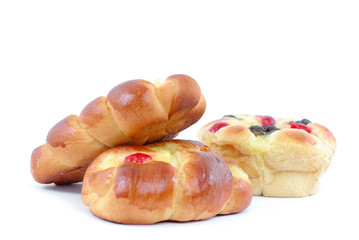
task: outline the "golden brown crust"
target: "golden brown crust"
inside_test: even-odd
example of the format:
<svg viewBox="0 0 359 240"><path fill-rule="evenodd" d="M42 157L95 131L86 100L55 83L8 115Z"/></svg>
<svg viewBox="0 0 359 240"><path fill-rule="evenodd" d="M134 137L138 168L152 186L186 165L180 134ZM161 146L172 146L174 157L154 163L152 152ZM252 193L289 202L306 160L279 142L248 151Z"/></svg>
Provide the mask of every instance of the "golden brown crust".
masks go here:
<svg viewBox="0 0 359 240"><path fill-rule="evenodd" d="M44 162L40 159L52 159L52 154L49 150L47 145L42 145L34 150L32 154L31 168L31 172L37 182L50 183L54 182L57 184L66 184L74 182L82 181L82 179L86 169L86 167L70 167L63 165L59 164L55 161L48 161ZM59 171L62 174L58 174Z"/></svg>
<svg viewBox="0 0 359 240"><path fill-rule="evenodd" d="M168 115L164 110L155 93L155 87L152 83L142 80L131 80L114 87L109 93L107 97L110 110L119 128L122 129L125 134L130 137L136 136L136 138L140 138L142 131L138 131L145 129L150 126L166 122L168 119Z"/></svg>
<svg viewBox="0 0 359 240"><path fill-rule="evenodd" d="M36 181L42 183L50 183L63 184L81 181L87 166L98 154L106 150L108 148L88 135L86 131L81 128L78 122L78 117L74 115L70 115L55 125L50 131L47 137L47 143L35 149L32 154L31 159L31 173Z"/></svg>
<svg viewBox="0 0 359 240"><path fill-rule="evenodd" d="M39 154L39 150L34 152L32 158L31 171L35 180L41 183L68 183L81 181L84 170L88 165L97 155L110 147L126 144L142 145L142 144L171 139L177 136L179 132L198 121L205 111L206 104L199 87L194 79L186 75L180 74L168 77L164 83L158 87L151 83L144 80L133 80L122 83L112 89L106 97L100 97L92 101L84 108L79 116L71 115L56 124L50 131L47 137L47 142L42 148L46 150L46 154Z"/></svg>
<svg viewBox="0 0 359 240"><path fill-rule="evenodd" d="M72 168L76 168L82 166L86 162L91 160L95 158L98 154L107 149L107 147L90 136L79 124L78 120L78 116L74 115L70 115L61 121L52 128L49 133L47 137L47 145L53 156L53 158L61 159L61 163Z"/></svg>
<svg viewBox="0 0 359 240"><path fill-rule="evenodd" d="M108 108L107 102L107 98L102 96L89 103L82 111L79 117L80 126L85 129L92 137L96 139L100 142L109 147L125 144L128 142L131 142L131 138L127 137L120 129L115 122L113 117Z"/></svg>
<svg viewBox="0 0 359 240"><path fill-rule="evenodd" d="M98 156L90 165L85 174L82 192L82 199L85 204L90 206L91 212L101 218L111 221L128 224L151 224L156 222L169 220L176 221L186 221L210 218L220 213L224 214L238 212L248 207L252 197L250 184L247 175L242 171L243 174L232 173L224 161L217 156L211 153L208 147L196 141L170 140L143 146L121 146L109 149ZM125 157L137 153L148 154L153 159L140 163L124 162ZM225 208L228 202L229 207Z"/></svg>
<svg viewBox="0 0 359 240"><path fill-rule="evenodd" d="M256 135L249 130L249 126L261 125L261 118L248 115L238 115L237 118L231 117L226 117L212 122L204 126L199 132L198 136L200 140L211 148L214 153L222 157L236 161L248 175L251 181L254 195L259 195L281 197L296 197L312 195L318 191L318 185L319 179L329 165L336 148L336 143L333 134L325 127L315 123L308 123L310 133L304 130L291 128L288 122L293 121L290 119L278 119L275 124L280 130L264 135ZM224 122L230 124L214 133L209 131L212 126L220 122Z"/></svg>
<svg viewBox="0 0 359 240"><path fill-rule="evenodd" d="M252 198L253 194L251 184L246 173L242 170L238 163L231 160L225 159L226 164L227 164L231 171L233 179L233 183L232 192L231 196L226 204L219 214L229 214L239 212L245 209L250 205Z"/></svg>
<svg viewBox="0 0 359 240"><path fill-rule="evenodd" d="M118 168L114 183L113 190L117 199L122 198L126 199L138 208L150 211L161 209L165 210L167 208L172 206L172 198L174 194L174 187L177 176L177 170L170 164L156 161L152 161L145 164L139 165L135 163L124 163Z"/></svg>
<svg viewBox="0 0 359 240"><path fill-rule="evenodd" d="M171 118L173 114L177 114L183 111L187 111L195 107L200 100L201 96L202 98L201 91L198 85L191 84L195 79L185 75L178 74L170 76L166 79L173 84L173 88L175 89L174 94L173 101L169 114ZM187 86L192 86L189 88L185 87Z"/></svg>
<svg viewBox="0 0 359 240"><path fill-rule="evenodd" d="M185 157L192 159L183 166L183 173L185 181L183 187L181 197L177 204L177 209L180 211L175 211L174 216L171 220L186 221L204 219L212 217L218 214L231 195L233 185L233 181L231 173L223 160L208 152L194 152Z"/></svg>

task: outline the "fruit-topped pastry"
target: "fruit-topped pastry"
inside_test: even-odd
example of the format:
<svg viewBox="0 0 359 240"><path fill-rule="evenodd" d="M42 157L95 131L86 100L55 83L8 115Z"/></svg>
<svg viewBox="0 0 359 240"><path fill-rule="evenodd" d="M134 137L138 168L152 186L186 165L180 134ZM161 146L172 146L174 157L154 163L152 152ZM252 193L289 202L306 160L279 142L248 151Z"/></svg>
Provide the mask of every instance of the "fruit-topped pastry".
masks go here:
<svg viewBox="0 0 359 240"><path fill-rule="evenodd" d="M236 162L222 159L212 153L208 147L197 141L169 140L150 144L144 146L126 145L112 148L102 153L91 163L85 175L82 190L82 199L85 204L90 206L91 212L98 217L115 222L127 224L150 224L162 221L186 221L206 219L219 214L228 214L242 211L250 205L252 197L252 190L248 177Z"/></svg>
<svg viewBox="0 0 359 240"><path fill-rule="evenodd" d="M311 195L316 193L319 188L319 179L329 166L332 156L336 149L336 141L332 133L325 127L319 124L314 123L307 119L297 120L282 118L275 119L274 117L266 115L225 115L223 118L209 123L200 129L198 136L203 143L210 147L213 152L223 158L232 160L237 162L248 175L252 185L254 195L258 195L278 197L298 197ZM217 129L213 132L211 129Z"/></svg>

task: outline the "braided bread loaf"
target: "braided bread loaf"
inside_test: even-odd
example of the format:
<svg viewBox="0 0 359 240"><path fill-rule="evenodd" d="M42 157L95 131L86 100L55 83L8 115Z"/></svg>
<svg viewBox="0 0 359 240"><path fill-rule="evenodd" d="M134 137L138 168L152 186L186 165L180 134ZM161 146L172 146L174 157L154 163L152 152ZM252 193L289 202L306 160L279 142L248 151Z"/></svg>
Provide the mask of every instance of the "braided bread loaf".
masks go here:
<svg viewBox="0 0 359 240"><path fill-rule="evenodd" d="M194 79L186 75L170 75L163 84L158 87L146 80L133 80L122 83L112 89L106 97L100 97L92 101L84 108L79 116L70 115L55 125L49 132L45 144L35 149L32 154L31 161L31 171L34 178L37 182L63 184L82 181L86 168L95 157L110 147L126 144L132 144L139 145L173 138L181 131L198 121L203 114L206 106L205 100L197 83Z"/></svg>
<svg viewBox="0 0 359 240"><path fill-rule="evenodd" d="M328 129L321 125L316 123L312 123L306 119L299 121L281 118L276 120L268 116L236 115L238 116L228 115L220 119L209 123L200 129L198 136L201 142L209 146L214 153L221 157L236 161L248 175L253 187L253 194L274 197L300 197L315 194L319 188L319 179L329 166L332 156L336 149L336 141L333 135Z"/></svg>
<svg viewBox="0 0 359 240"><path fill-rule="evenodd" d="M241 211L250 204L252 197L252 189L247 176L236 163L230 161L226 164L222 159L211 153L210 149L199 142L179 140L169 140L142 146L121 146L109 149L98 156L90 165L85 174L82 191L82 200L86 205L90 205L91 212L98 217L111 221L128 224L151 224L156 222L169 220L174 221L186 221L204 219L220 214L227 214Z"/></svg>

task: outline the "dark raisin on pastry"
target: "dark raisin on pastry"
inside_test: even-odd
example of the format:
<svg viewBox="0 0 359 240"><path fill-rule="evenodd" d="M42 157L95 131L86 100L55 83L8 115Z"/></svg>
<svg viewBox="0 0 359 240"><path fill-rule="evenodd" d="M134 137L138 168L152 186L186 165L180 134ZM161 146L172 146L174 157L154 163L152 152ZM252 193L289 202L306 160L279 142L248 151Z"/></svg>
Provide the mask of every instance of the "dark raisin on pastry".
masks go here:
<svg viewBox="0 0 359 240"><path fill-rule="evenodd" d="M249 130L257 136L260 135L266 135L278 130L281 130L274 125L264 126L255 125L250 127L249 126Z"/></svg>
<svg viewBox="0 0 359 240"><path fill-rule="evenodd" d="M232 115L225 115L221 118L229 117L238 118L236 116Z"/></svg>
<svg viewBox="0 0 359 240"><path fill-rule="evenodd" d="M292 121L295 123L300 123L306 125L310 123L311 123L311 121L307 119L303 119L298 121Z"/></svg>

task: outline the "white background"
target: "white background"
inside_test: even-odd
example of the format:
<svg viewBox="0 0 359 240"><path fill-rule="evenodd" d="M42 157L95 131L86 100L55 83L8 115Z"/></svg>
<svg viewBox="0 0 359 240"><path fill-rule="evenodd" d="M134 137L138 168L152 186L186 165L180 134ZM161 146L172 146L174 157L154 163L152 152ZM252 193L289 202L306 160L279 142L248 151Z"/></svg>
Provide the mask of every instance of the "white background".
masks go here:
<svg viewBox="0 0 359 240"><path fill-rule="evenodd" d="M13 239L24 236L34 239L120 239L199 238L214 237L238 239L325 239L329 237L344 239L358 239L358 143L359 115L358 111L359 49L359 1L164 1L14 1L0 2L1 157L1 235ZM61 186L37 184L31 177L29 165L32 150L45 142L46 134L54 124L69 114L78 114L89 101L108 92L112 87L126 80L141 78L153 81L157 78L163 79L174 73L186 73L197 80L207 100L206 112L200 121L179 135L183 139L196 139L197 132L201 126L226 114L262 114L276 117L307 118L327 126L337 138L338 149L328 170L321 179L321 189L317 195L304 198L285 199L254 197L250 207L242 213L216 217L204 221L185 223L166 222L148 226L132 226L110 223L93 216L80 199L81 184Z"/></svg>

